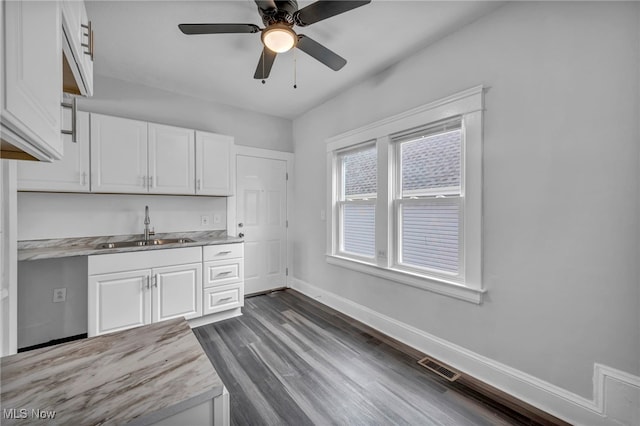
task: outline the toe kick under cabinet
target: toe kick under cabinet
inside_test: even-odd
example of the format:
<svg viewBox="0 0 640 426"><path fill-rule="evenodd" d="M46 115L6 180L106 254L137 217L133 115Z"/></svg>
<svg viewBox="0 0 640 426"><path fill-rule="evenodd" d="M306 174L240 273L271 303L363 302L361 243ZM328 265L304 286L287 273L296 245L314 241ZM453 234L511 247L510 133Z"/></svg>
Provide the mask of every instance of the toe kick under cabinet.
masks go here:
<svg viewBox="0 0 640 426"><path fill-rule="evenodd" d="M240 308L244 305L243 276L243 243L143 251L88 256L88 332L89 337L180 317L184 317L194 326L205 324L239 314Z"/></svg>

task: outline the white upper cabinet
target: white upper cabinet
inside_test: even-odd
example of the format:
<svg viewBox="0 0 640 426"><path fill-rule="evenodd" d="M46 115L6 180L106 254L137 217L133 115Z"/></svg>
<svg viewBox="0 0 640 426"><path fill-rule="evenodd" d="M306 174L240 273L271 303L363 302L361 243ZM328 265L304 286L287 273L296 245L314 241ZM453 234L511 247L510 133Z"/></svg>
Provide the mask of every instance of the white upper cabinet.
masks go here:
<svg viewBox="0 0 640 426"><path fill-rule="evenodd" d="M149 181L147 166L147 123L139 121L91 113L91 192L123 193L143 193L147 191Z"/></svg>
<svg viewBox="0 0 640 426"><path fill-rule="evenodd" d="M233 195L232 174L232 161L234 161L232 154L234 143L233 137L229 136L210 133L200 131L196 131L196 195L228 196Z"/></svg>
<svg viewBox="0 0 640 426"><path fill-rule="evenodd" d="M2 154L3 158L25 158L30 156L40 160L48 161L61 158L63 154L60 109L62 90L62 75L61 16L58 1L7 1L2 3L0 13L3 26L2 61L4 76L0 83L4 92L0 98L1 108Z"/></svg>
<svg viewBox="0 0 640 426"><path fill-rule="evenodd" d="M195 191L195 182L194 178L195 158L194 130L164 125L149 123L148 145L149 163L149 193L172 194L188 194L193 195Z"/></svg>
<svg viewBox="0 0 640 426"><path fill-rule="evenodd" d="M18 163L18 191L47 191L70 192L89 192L89 114L78 110L76 120L77 142L73 143L71 135L63 135L64 145L64 157L60 160L49 163L43 162L23 161ZM72 127L71 113L70 109L63 109L63 127L67 129Z"/></svg>
<svg viewBox="0 0 640 426"><path fill-rule="evenodd" d="M93 29L88 19L84 1L74 0L64 0L61 2L62 8L62 25L63 33L62 48L66 62L63 77L65 91L86 96L92 96L93 92Z"/></svg>

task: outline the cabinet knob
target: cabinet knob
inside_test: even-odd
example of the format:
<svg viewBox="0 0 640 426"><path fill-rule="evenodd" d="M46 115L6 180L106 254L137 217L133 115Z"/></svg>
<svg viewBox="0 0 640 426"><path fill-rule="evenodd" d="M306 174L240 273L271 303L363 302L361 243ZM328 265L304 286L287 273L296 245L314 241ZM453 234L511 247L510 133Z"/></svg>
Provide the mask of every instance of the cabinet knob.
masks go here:
<svg viewBox="0 0 640 426"><path fill-rule="evenodd" d="M240 223L238 223L238 227L241 228L244 226L242 222Z"/></svg>
<svg viewBox="0 0 640 426"><path fill-rule="evenodd" d="M244 233L240 233L239 232L238 237L243 238L244 237Z"/></svg>

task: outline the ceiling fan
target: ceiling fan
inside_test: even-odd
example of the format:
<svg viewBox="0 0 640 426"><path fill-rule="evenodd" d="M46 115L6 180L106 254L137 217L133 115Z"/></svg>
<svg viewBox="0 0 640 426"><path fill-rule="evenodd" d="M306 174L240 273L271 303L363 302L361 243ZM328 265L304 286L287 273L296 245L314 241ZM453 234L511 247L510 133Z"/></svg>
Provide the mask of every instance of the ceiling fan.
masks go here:
<svg viewBox="0 0 640 426"><path fill-rule="evenodd" d="M261 40L264 46L254 75L254 79L266 79L269 75L277 54L285 52L295 47L308 54L334 71L338 71L346 64L346 60L321 44L302 34L298 34L293 30L294 26L304 27L362 6L368 4L372 0L360 1L327 1L319 0L299 10L296 0L275 1L271 0L255 0L265 28L261 28L253 24L213 23L179 24L179 29L186 35L245 33L254 33L261 32Z"/></svg>

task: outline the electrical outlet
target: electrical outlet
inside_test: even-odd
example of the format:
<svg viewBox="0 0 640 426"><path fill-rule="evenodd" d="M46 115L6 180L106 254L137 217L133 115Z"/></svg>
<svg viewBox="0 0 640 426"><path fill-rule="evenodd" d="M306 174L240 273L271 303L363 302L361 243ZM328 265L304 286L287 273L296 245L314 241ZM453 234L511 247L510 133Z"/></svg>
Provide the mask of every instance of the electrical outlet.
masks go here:
<svg viewBox="0 0 640 426"><path fill-rule="evenodd" d="M386 251L384 250L378 250L378 258L382 258L382 259L386 258Z"/></svg>
<svg viewBox="0 0 640 426"><path fill-rule="evenodd" d="M208 226L210 223L210 216L208 215L202 215L201 218L201 226Z"/></svg>
<svg viewBox="0 0 640 426"><path fill-rule="evenodd" d="M66 288L59 288L53 290L53 301L54 303L65 302L66 300Z"/></svg>
<svg viewBox="0 0 640 426"><path fill-rule="evenodd" d="M213 217L213 223L216 224L220 224L221 222L221 215L219 214L214 214Z"/></svg>

